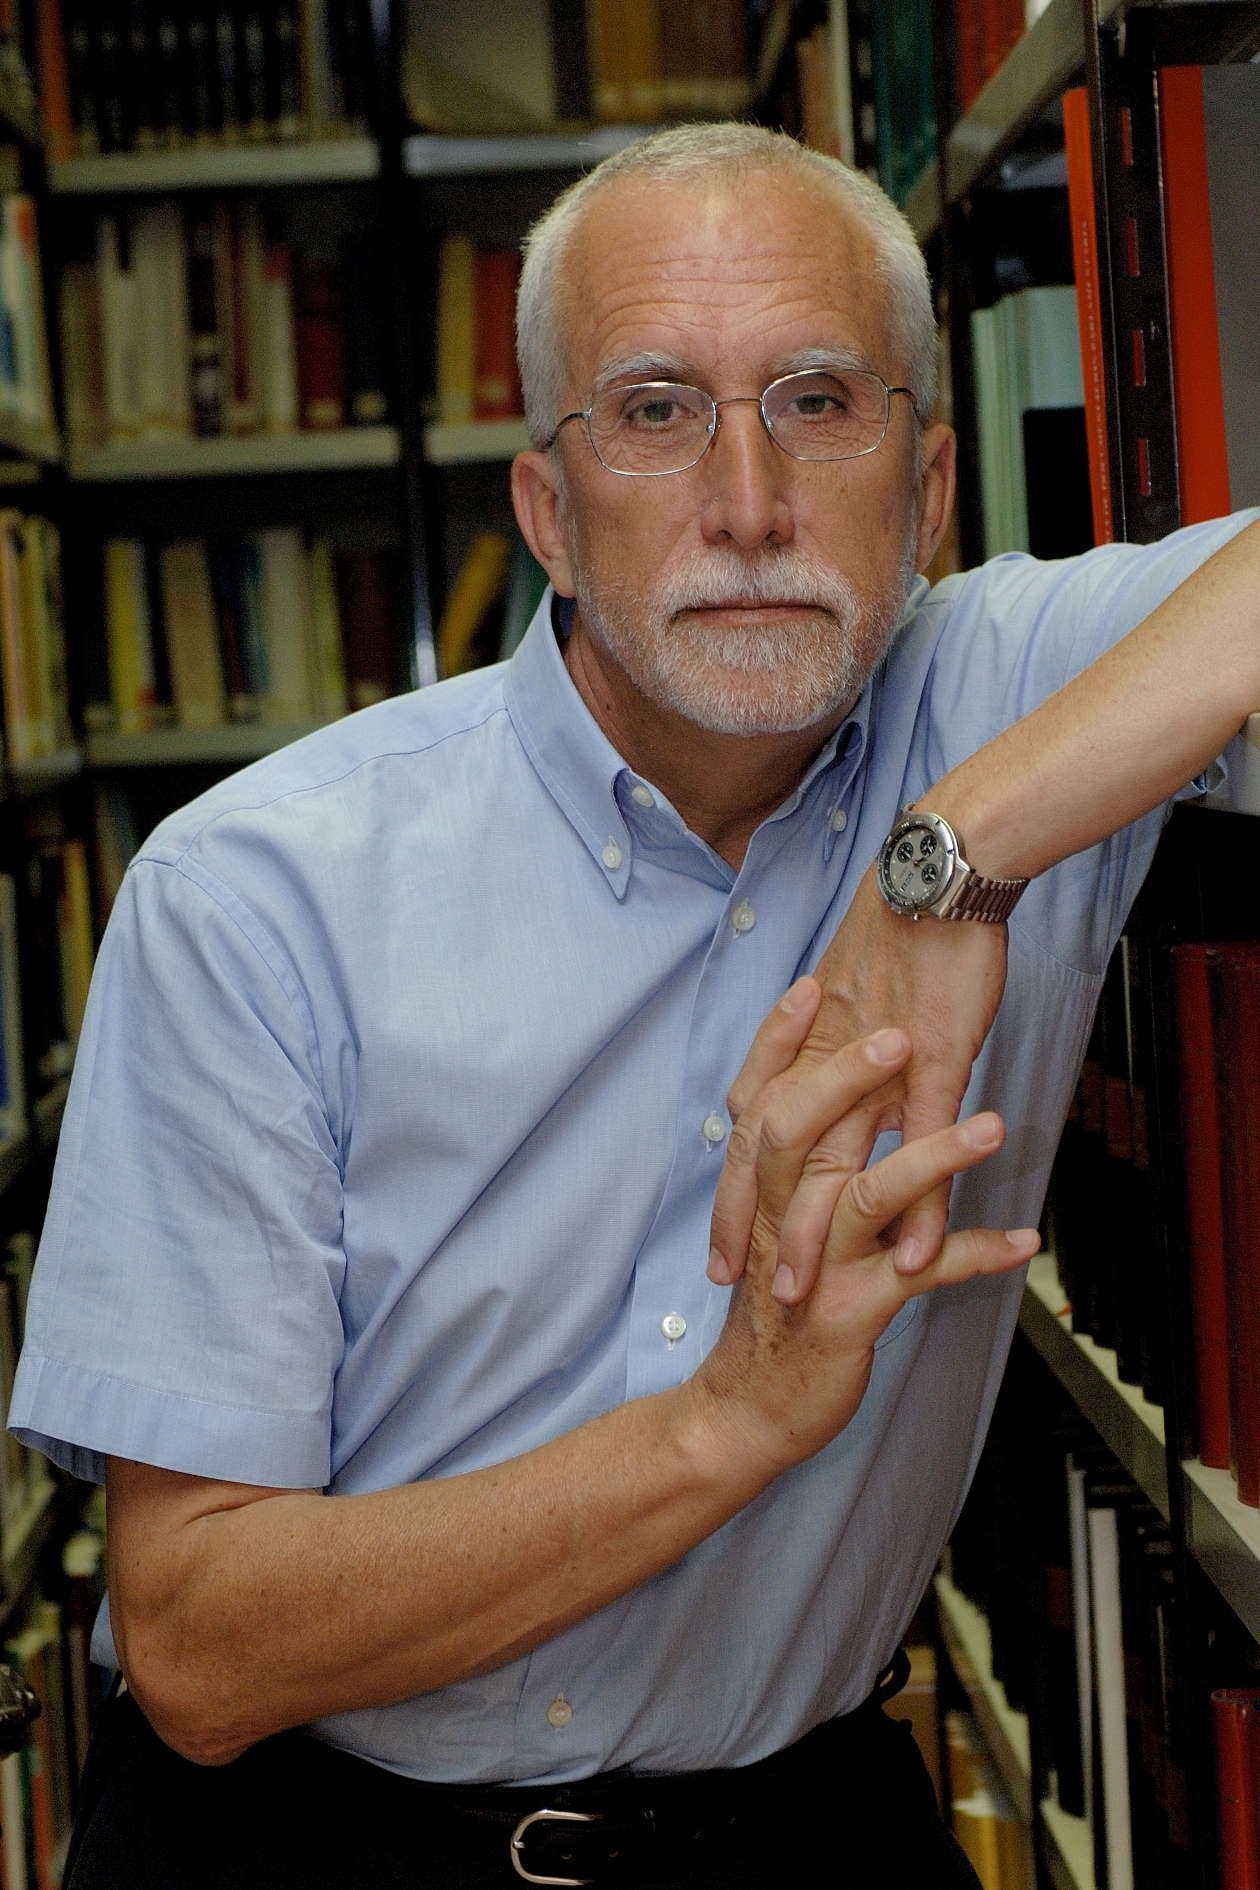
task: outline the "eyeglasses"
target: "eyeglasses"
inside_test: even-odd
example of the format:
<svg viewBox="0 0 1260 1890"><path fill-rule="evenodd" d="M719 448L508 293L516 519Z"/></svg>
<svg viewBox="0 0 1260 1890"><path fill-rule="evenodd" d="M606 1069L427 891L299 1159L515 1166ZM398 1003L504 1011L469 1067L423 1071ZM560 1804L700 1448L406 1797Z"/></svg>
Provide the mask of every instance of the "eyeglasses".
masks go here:
<svg viewBox="0 0 1260 1890"><path fill-rule="evenodd" d="M571 413L559 421L546 449L555 443L561 429L571 421L582 420L598 458L609 471L624 476L651 477L684 471L698 463L717 435L721 407L733 404L757 404L769 438L791 457L804 461L842 461L874 452L886 437L893 394L903 394L915 404L915 394L907 387L889 387L877 373L863 370L802 371L776 379L760 394L717 401L701 390L685 384L653 382L611 387L598 394L588 409Z"/></svg>

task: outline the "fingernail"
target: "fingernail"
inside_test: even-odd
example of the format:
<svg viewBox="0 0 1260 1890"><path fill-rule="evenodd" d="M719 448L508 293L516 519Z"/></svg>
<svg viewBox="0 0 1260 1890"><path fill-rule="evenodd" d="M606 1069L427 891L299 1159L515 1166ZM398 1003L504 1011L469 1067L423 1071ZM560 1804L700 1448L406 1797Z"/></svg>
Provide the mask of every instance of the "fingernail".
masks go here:
<svg viewBox="0 0 1260 1890"><path fill-rule="evenodd" d="M808 1006L812 998L812 980L803 977L795 982L781 1000L781 1007L790 1014L798 1013Z"/></svg>
<svg viewBox="0 0 1260 1890"><path fill-rule="evenodd" d="M1040 1236L1037 1229L1025 1228L1006 1231L1006 1239L1015 1251L1024 1254L1030 1255L1036 1252L1040 1245Z"/></svg>
<svg viewBox="0 0 1260 1890"><path fill-rule="evenodd" d="M772 1296L778 1300L788 1300L795 1293L796 1287L795 1276L787 1266L781 1263L776 1270L771 1289Z"/></svg>
<svg viewBox="0 0 1260 1890"><path fill-rule="evenodd" d="M984 1113L961 1124L962 1138L973 1148L987 1148L996 1147L1001 1138L1001 1123L998 1117L990 1113Z"/></svg>
<svg viewBox="0 0 1260 1890"><path fill-rule="evenodd" d="M723 1254L717 1248L712 1248L710 1252L707 1269L707 1276L714 1284L729 1284L731 1276L730 1270Z"/></svg>
<svg viewBox="0 0 1260 1890"><path fill-rule="evenodd" d="M922 1259L923 1251L921 1242L913 1236L906 1235L900 1240L894 1254L894 1267L897 1272L912 1273L918 1270Z"/></svg>
<svg viewBox="0 0 1260 1890"><path fill-rule="evenodd" d="M868 1039L866 1049L871 1061L882 1064L887 1064L900 1060L905 1050L905 1036L899 1029L887 1028L876 1032Z"/></svg>

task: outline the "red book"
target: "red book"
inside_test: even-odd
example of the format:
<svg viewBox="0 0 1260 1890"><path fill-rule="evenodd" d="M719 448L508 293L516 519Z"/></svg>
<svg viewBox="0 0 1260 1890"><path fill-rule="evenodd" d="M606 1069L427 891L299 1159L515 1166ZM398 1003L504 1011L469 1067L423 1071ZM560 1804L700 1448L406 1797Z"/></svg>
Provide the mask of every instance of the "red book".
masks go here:
<svg viewBox="0 0 1260 1890"><path fill-rule="evenodd" d="M398 667L395 618L387 565L383 554L370 552L340 555L335 562L348 694L352 709L363 709L396 693Z"/></svg>
<svg viewBox="0 0 1260 1890"><path fill-rule="evenodd" d="M1159 77L1166 236L1178 466L1183 524L1192 524L1228 515L1232 508L1220 350L1202 68L1192 67L1162 68Z"/></svg>
<svg viewBox="0 0 1260 1890"><path fill-rule="evenodd" d="M1218 1796L1220 1890L1260 1890L1260 1864L1254 1783L1260 1688L1217 1690L1211 1696L1214 1726Z"/></svg>
<svg viewBox="0 0 1260 1890"><path fill-rule="evenodd" d="M1260 1507L1260 1166L1260 943L1209 946L1207 952L1213 1040L1215 1046L1230 1374L1231 1458L1240 1502Z"/></svg>
<svg viewBox="0 0 1260 1890"><path fill-rule="evenodd" d="M295 339L299 385L301 426L308 430L331 430L346 425L346 352L340 270L330 265L297 262L294 267Z"/></svg>
<svg viewBox="0 0 1260 1890"><path fill-rule="evenodd" d="M1114 536L1105 390L1106 374L1100 312L1097 237L1088 98L1084 87L1067 91L1063 98L1063 116L1068 175L1068 192L1084 387L1084 396L1095 544L1113 542Z"/></svg>
<svg viewBox="0 0 1260 1890"><path fill-rule="evenodd" d="M958 45L958 80L961 108L966 112L982 88L985 80L983 57L983 32L979 0L956 0L956 18Z"/></svg>
<svg viewBox="0 0 1260 1890"><path fill-rule="evenodd" d="M515 325L515 305L520 259L514 252L477 250L475 270L475 334L474 417L478 419L500 419L521 416L523 405L517 367Z"/></svg>
<svg viewBox="0 0 1260 1890"><path fill-rule="evenodd" d="M1205 1466L1230 1468L1229 1353L1221 1188L1221 1155L1206 945L1191 944L1174 947L1171 953L1177 1017L1183 1147L1198 1406L1199 1452Z"/></svg>
<svg viewBox="0 0 1260 1890"><path fill-rule="evenodd" d="M77 149L64 27L59 0L36 0L36 41L40 119L47 158L53 162L73 157Z"/></svg>

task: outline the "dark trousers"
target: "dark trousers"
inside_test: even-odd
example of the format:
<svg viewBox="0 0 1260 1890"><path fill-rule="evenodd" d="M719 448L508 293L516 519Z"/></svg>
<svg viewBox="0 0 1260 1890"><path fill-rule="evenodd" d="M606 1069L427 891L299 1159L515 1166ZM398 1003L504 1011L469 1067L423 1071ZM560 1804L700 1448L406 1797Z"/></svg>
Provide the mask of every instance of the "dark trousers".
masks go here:
<svg viewBox="0 0 1260 1890"><path fill-rule="evenodd" d="M908 1728L870 1703L755 1766L661 1781L611 1774L573 1786L547 1789L445 1787L406 1780L294 1731L270 1738L224 1768L203 1768L186 1761L159 1740L129 1693L109 1701L88 1758L81 1811L67 1865L65 1890L521 1890L508 1847L519 1820L540 1807L601 1810L608 1822L535 1824L523 1842L522 1861L535 1875L578 1879L635 1890L786 1890L786 1886L834 1886L834 1890L979 1890L978 1879L938 1814L932 1787ZM605 1855L580 1850L594 1832ZM598 1834L625 1828L625 1844Z"/></svg>

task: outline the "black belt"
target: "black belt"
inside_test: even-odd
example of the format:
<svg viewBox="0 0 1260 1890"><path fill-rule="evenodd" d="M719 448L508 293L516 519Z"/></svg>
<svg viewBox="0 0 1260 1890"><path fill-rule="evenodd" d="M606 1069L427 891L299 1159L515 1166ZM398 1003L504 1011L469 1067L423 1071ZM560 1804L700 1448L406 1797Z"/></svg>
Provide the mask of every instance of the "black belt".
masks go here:
<svg viewBox="0 0 1260 1890"><path fill-rule="evenodd" d="M778 1816L806 1784L814 1766L832 1776L836 1751L864 1738L869 1716L906 1685L911 1665L900 1648L862 1707L815 1729L794 1745L751 1766L677 1775L643 1776L625 1770L554 1788L489 1787L482 1789L431 1787L449 1815L483 1829L503 1831L513 1871L528 1883L556 1886L616 1885L659 1873L666 1861L671 1872L684 1871L693 1858L711 1864L715 1853L741 1845L770 1810Z"/></svg>

